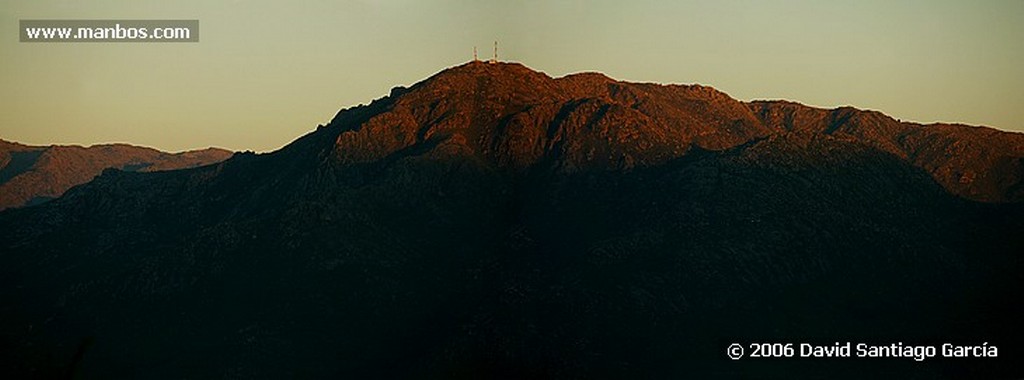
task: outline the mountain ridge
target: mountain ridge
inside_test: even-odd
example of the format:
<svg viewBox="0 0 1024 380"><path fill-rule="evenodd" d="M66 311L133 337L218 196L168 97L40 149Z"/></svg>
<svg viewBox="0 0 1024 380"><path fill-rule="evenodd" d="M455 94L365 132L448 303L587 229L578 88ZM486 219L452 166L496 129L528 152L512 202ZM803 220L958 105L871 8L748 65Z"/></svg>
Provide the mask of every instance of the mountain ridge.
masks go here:
<svg viewBox="0 0 1024 380"><path fill-rule="evenodd" d="M455 141L433 141L443 147L491 156L491 160L518 167L530 166L543 156L552 154L553 143L586 141L570 148L570 152L586 151L589 155L604 155L604 161L646 161L659 162L684 155L691 147L714 150L726 149L773 134L790 132L839 134L859 139L900 157L925 170L952 193L974 200L1000 202L1024 200L1024 134L942 123L922 124L901 122L879 112L846 107L831 109L816 108L789 101L763 101L741 102L708 86L619 82L598 73L582 73L553 78L518 64L472 62L444 70L408 88L398 87L386 99L395 99L388 112L359 125L358 129L339 134L336 144L340 160L371 161L389 153L423 143L436 135ZM599 136L621 146L638 145L640 151L628 152L606 147L594 139L574 138L581 130L597 127ZM577 157L566 160L567 166L576 166L594 157ZM473 104L475 114L469 116L466 104ZM523 126L540 124L546 131ZM492 86L500 89L498 93L488 92ZM659 157L644 152L661 152ZM445 102L458 102L461 108Z"/></svg>

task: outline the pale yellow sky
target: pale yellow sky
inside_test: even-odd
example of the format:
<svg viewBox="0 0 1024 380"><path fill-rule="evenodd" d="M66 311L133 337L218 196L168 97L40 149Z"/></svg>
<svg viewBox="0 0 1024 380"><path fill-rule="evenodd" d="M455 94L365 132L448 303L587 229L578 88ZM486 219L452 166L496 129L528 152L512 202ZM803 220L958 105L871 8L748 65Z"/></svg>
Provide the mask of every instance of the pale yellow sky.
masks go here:
<svg viewBox="0 0 1024 380"><path fill-rule="evenodd" d="M961 122L1024 132L1024 1L859 1L855 2L795 1L387 1L383 0L278 2L274 1L41 1L8 1L0 4L0 138L33 144L84 144L124 142L174 151L210 146L261 151L276 149L330 119L341 108L367 102L387 93L392 86L411 84L442 69L470 59L473 45L488 53L492 40L500 39L502 56L555 76L581 71L601 71L616 79L666 83L699 83L713 86L741 100L782 98L825 107L845 105L878 110L903 120ZM200 42L178 44L112 43L51 44L18 42L18 19L200 19Z"/></svg>

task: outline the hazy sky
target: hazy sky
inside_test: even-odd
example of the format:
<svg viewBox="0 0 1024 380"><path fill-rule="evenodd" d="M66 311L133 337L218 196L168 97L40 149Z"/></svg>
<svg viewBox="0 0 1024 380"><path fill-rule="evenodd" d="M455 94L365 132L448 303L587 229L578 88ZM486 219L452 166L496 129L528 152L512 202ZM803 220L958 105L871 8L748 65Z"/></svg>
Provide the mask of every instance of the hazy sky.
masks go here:
<svg viewBox="0 0 1024 380"><path fill-rule="evenodd" d="M825 107L845 105L878 110L905 120L962 122L1024 132L1024 0L948 1L621 1L412 1L172 1L4 0L0 5L0 138L32 144L84 144L125 142L174 151L210 146L261 151L276 149L330 119L340 109L384 96L392 86L411 84L447 67L470 60L474 44L488 55L493 40L499 40L501 56L555 76L582 71L599 71L621 80L711 85L741 100L782 98ZM200 19L200 43L18 43L18 19Z"/></svg>

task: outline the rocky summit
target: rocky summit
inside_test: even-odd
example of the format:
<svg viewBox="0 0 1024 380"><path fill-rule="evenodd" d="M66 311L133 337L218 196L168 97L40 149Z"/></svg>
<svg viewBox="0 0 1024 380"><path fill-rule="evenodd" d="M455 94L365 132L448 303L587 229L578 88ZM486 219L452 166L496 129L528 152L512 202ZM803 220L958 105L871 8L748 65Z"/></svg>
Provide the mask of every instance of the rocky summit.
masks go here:
<svg viewBox="0 0 1024 380"><path fill-rule="evenodd" d="M625 83L592 72L553 78L518 64L473 62L451 68L365 105L342 110L327 124L270 154L236 154L223 162L189 169L146 173L113 169L45 204L0 212L0 370L9 377L154 378L578 378L894 377L955 378L1020 377L1022 346L1024 243L1024 135L961 125L903 123L876 112L845 108L825 110L782 101L741 102L706 86ZM829 346L836 343L998 345L998 357L969 359L729 360L728 345L772 342Z"/></svg>

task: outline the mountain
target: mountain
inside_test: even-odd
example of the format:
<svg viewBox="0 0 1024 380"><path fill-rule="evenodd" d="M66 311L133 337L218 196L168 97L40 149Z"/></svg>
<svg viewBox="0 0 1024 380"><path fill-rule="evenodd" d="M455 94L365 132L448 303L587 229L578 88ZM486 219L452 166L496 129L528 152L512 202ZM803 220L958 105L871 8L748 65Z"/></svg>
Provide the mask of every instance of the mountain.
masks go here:
<svg viewBox="0 0 1024 380"><path fill-rule="evenodd" d="M785 102L740 102L710 87L627 83L590 73L553 78L517 64L473 62L451 68L365 105L342 110L329 122L272 154L237 154L215 165L152 173L110 170L50 203L0 212L0 370L15 378L73 374L86 378L328 377L333 378L861 378L870 376L933 378L1020 377L1023 264L1024 207L1020 201L1021 135L973 127L900 123L878 113L851 109L823 110ZM848 342L998 346L998 358L860 359L728 359L724 352L731 343Z"/></svg>
<svg viewBox="0 0 1024 380"><path fill-rule="evenodd" d="M40 203L58 197L70 188L88 182L108 167L129 171L156 171L195 167L222 161L231 156L231 152L214 148L171 154L148 148L122 144L100 145L88 147L55 145L51 146L29 146L0 140L0 210Z"/></svg>

